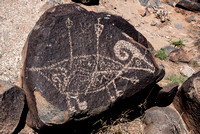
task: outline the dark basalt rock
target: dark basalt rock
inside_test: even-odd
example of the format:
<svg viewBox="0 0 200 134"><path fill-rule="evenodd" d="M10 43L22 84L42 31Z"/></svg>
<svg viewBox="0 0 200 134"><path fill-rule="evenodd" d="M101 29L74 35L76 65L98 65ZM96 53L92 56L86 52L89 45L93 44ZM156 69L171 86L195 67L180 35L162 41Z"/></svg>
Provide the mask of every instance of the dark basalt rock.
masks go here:
<svg viewBox="0 0 200 134"><path fill-rule="evenodd" d="M175 96L178 90L178 88L179 84L175 83L176 84L171 84L163 87L158 93L156 100L156 104L159 106L167 106L171 104L172 103Z"/></svg>
<svg viewBox="0 0 200 134"><path fill-rule="evenodd" d="M145 111L143 123L145 127L144 128L144 133L147 134L187 134L188 132L184 122L183 121L180 114L174 109L170 107L153 107Z"/></svg>
<svg viewBox="0 0 200 134"><path fill-rule="evenodd" d="M99 5L99 0L71 0L74 2L81 3L87 5Z"/></svg>
<svg viewBox="0 0 200 134"><path fill-rule="evenodd" d="M176 5L177 7L181 7L188 10L200 12L200 2L199 1L197 2L194 0L180 0Z"/></svg>
<svg viewBox="0 0 200 134"><path fill-rule="evenodd" d="M62 5L49 9L44 13L36 24L29 36L26 44L24 48L24 54L25 58L23 75L23 89L25 90L30 111L27 118L27 122L30 126L38 129L44 125L63 124L72 120L82 120L100 113L106 110L116 102L122 99L128 98L139 92L147 86L160 80L164 75L164 70L159 67L155 61L153 55L147 50L148 45L147 40L126 21L120 17L104 13L99 13L89 12L79 6L73 4L71 5Z"/></svg>
<svg viewBox="0 0 200 134"><path fill-rule="evenodd" d="M15 86L9 85L8 83L1 81L0 82L0 133L3 134L10 134L16 131L16 129L18 126L20 122L25 103L25 95L23 90Z"/></svg>
<svg viewBox="0 0 200 134"><path fill-rule="evenodd" d="M179 112L179 113L183 115L182 117L185 122L187 126L190 131L196 134L200 134L200 130L198 129L200 126L200 110L199 112L200 106L200 71L191 76L188 80L183 83L178 94L173 103L174 103L175 107Z"/></svg>

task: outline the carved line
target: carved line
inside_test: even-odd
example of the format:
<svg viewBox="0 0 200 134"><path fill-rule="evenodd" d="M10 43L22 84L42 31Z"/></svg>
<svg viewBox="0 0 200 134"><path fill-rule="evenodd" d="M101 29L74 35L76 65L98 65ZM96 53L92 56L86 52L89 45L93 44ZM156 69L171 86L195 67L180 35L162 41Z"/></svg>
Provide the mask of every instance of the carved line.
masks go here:
<svg viewBox="0 0 200 134"><path fill-rule="evenodd" d="M66 25L68 29L69 45L70 45L70 70L72 68L73 58L73 52L72 43L71 32L70 31L72 30L70 30L73 25L73 22L68 18L67 17Z"/></svg>
<svg viewBox="0 0 200 134"><path fill-rule="evenodd" d="M99 38L103 30L104 26L105 25L100 24L100 19L102 18L98 18L98 22L99 23L95 24L95 30L97 38L97 49L96 47L97 51L97 57L96 55L97 59L96 62L97 60L97 65L95 71L97 71L97 67L99 64L98 65L99 59Z"/></svg>

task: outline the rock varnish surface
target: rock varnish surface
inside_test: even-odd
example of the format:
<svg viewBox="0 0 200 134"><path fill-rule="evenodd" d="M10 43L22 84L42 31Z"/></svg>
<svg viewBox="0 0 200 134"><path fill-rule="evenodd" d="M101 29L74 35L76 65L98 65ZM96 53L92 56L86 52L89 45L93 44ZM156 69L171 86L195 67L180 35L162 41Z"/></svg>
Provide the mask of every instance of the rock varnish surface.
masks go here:
<svg viewBox="0 0 200 134"><path fill-rule="evenodd" d="M36 24L29 36L26 44L24 48L25 59L24 61L23 84L27 97L29 108L28 120L30 126L37 128L43 125L62 124L71 120L81 120L100 113L106 110L118 100L127 98L142 90L148 85L158 81L164 76L164 71L159 68L150 52L147 49L148 45L147 40L126 21L120 17L111 15L106 13L98 13L90 12L76 5L61 5L48 10L44 13Z"/></svg>
<svg viewBox="0 0 200 134"><path fill-rule="evenodd" d="M3 81L0 81L0 134L9 134L14 133L22 117L22 113L25 105L25 95L24 91L16 86L13 86Z"/></svg>
<svg viewBox="0 0 200 134"><path fill-rule="evenodd" d="M199 128L200 126L200 110L199 112L200 106L200 71L194 74L185 81L180 88L180 89L176 97L175 98L174 104L176 109L178 110L180 114L184 114L183 115L182 117L186 124L190 132L195 134L199 134L200 132L200 130L195 128Z"/></svg>

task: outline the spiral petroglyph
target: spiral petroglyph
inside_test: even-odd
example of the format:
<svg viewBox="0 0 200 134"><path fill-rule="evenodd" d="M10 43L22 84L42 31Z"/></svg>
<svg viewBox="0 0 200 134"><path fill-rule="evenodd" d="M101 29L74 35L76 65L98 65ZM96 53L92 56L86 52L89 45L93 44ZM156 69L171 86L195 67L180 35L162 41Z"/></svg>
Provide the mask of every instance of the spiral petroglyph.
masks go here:
<svg viewBox="0 0 200 134"><path fill-rule="evenodd" d="M136 46L129 42L124 40L120 40L114 45L113 50L116 56L119 60L124 61L129 60L129 62L123 65L119 62L104 56L99 53L99 39L103 31L104 25L100 24L100 18L97 19L97 24L94 24L94 27L96 35L96 48L97 52L93 55L73 56L73 43L70 30L73 25L73 21L69 18L67 18L66 23L67 30L67 34L69 39L70 55L70 59L65 59L49 66L37 68L38 67L34 67L27 69L30 71L35 71L44 77L47 81L51 83L53 87L57 89L60 93L66 95L66 100L75 99L79 107L79 109L83 110L87 108L87 101L80 102L78 98L79 94L85 94L83 95L92 94L103 90L107 90L111 101L114 102L116 98L114 95L113 97L107 89L111 84L114 88L118 98L120 96L120 92L117 88L115 82L118 78L129 81L133 84L137 84L140 80L136 75L130 78L123 76L123 73L131 69L136 70L140 70L145 71L150 73L154 73L155 69L152 63L149 63L145 57ZM50 75L50 77L46 76L47 72L51 71L56 70L60 73L55 73ZM141 61L145 62L150 68L143 68L141 65ZM71 106L71 111L76 111L68 100L68 106ZM70 64L69 68L65 68L61 66L66 64ZM89 69L86 68L86 66L92 68L93 72ZM130 64L135 60L135 66ZM92 57L94 57L94 61L91 61ZM68 72L73 69L74 71ZM135 58L139 58L136 61ZM73 90L67 90L71 88ZM105 64L105 59L107 61ZM104 66L102 69L102 64Z"/></svg>
<svg viewBox="0 0 200 134"><path fill-rule="evenodd" d="M41 26L34 29L29 37L27 51L27 55L25 67L25 81L32 84L27 85L27 90L36 92L37 94L49 103L43 106L47 108L40 108L43 104L37 98L36 101L41 104L36 105L37 109L36 113L39 113L39 118L47 124L54 122L57 124L62 123L80 113L87 112L89 116L103 111L118 100L125 98L125 94L129 97L139 91L138 85L142 83L144 87L151 83L157 79L156 75L158 68L148 50L132 41L124 35L124 31L114 25L116 23L120 23L119 26L124 25L116 20L115 16L102 13L95 13L89 12L82 8L77 8L77 5L61 5L56 8L54 12L49 12L36 24ZM54 113L57 113L62 110L62 116L57 117ZM48 111L48 107L51 107L51 112ZM152 77L154 79L145 79ZM109 19L105 18L109 16Z"/></svg>

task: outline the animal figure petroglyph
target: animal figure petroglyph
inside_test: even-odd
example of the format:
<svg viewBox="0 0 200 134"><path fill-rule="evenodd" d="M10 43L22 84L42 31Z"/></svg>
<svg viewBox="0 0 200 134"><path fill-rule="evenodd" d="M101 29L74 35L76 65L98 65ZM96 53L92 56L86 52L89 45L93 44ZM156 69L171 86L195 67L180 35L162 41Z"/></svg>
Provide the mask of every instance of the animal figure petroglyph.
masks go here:
<svg viewBox="0 0 200 134"><path fill-rule="evenodd" d="M71 35L71 29L74 25L73 21L68 17L66 21L67 34L69 39L70 57L69 59L65 59L61 61L55 63L49 66L38 67L34 67L28 68L29 71L36 72L42 76L57 90L62 94L66 96L67 103L70 112L75 112L76 110L75 106L71 103L71 99L77 100L76 101L80 110L86 110L88 105L86 101L80 101L79 95L83 94L84 95L93 94L101 91L106 90L110 97L110 99L113 103L117 97L121 96L123 91L117 88L115 81L119 78L125 80L129 81L133 84L137 84L140 80L137 76L130 77L122 75L130 70L139 70L154 74L155 70L155 66L146 59L145 54L142 54L138 48L129 42L124 40L120 40L114 45L113 50L115 55L118 60L113 59L100 54L99 45L99 39L104 29L104 25L101 22L101 18L98 18L97 22L93 27L95 31L96 37L96 50L97 50L96 54L75 56L73 54L73 41ZM111 95L110 90L107 90L109 86L115 87L114 88L116 96ZM129 61L125 64L123 64L119 61ZM146 63L146 67L142 67L142 63ZM46 72L54 72L54 73L46 75Z"/></svg>

